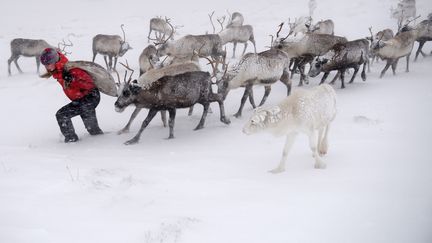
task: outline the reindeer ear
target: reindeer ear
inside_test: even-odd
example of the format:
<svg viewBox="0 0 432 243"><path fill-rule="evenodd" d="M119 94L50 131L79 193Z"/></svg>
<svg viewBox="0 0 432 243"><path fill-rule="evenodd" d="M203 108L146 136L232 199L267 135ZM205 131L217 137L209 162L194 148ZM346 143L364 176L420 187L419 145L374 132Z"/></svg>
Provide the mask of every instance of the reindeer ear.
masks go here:
<svg viewBox="0 0 432 243"><path fill-rule="evenodd" d="M135 79L132 84L131 86L130 84L130 90L132 93L132 94L136 95L140 92L142 88L136 83L134 83L134 81L136 81Z"/></svg>

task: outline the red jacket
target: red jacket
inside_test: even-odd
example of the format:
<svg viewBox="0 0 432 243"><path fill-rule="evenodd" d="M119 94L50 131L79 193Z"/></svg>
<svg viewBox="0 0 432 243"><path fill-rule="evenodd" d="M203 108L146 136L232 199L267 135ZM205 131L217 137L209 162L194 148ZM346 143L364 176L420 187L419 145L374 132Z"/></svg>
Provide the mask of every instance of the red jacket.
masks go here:
<svg viewBox="0 0 432 243"><path fill-rule="evenodd" d="M68 98L72 100L76 100L82 98L88 94L92 90L96 87L91 76L85 71L81 69L77 68L73 68L69 70L69 73L72 77L72 81L69 86L70 87L65 87L63 77L64 65L69 61L62 53L58 52L60 59L55 65L56 69L53 73L53 76L59 83L63 88L63 90Z"/></svg>

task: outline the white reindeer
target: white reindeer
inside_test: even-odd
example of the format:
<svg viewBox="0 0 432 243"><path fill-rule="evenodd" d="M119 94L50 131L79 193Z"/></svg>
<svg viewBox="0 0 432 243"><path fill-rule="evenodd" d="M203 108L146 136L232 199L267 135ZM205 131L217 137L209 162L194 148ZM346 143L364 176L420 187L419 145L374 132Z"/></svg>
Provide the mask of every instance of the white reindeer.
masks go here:
<svg viewBox="0 0 432 243"><path fill-rule="evenodd" d="M315 168L325 169L326 165L320 158L328 152L328 135L330 124L334 119L336 115L336 94L333 88L326 83L308 90L299 88L286 98L278 105L267 109L262 109L258 108L255 113L245 125L243 129L244 133L250 135L262 131L266 131L271 133L276 136L286 135L286 140L281 160L278 166L269 172L278 173L285 171L285 162L291 147L298 133L305 133L309 138L309 145L312 151L312 154L315 159Z"/></svg>

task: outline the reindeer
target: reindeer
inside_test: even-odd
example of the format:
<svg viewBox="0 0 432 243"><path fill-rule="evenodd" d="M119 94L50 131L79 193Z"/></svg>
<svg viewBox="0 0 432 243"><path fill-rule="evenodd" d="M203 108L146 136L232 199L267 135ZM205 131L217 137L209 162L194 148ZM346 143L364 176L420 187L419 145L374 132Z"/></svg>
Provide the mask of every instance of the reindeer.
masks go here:
<svg viewBox="0 0 432 243"><path fill-rule="evenodd" d="M279 29L276 35L276 40L272 43L272 48L281 50L287 53L290 58L297 58L297 64L300 71L301 78L300 79L299 86L303 86L303 81L308 82L307 76L304 72L305 64L313 60L314 57L321 55L325 53L331 49L335 44L342 43L346 43L347 39L344 37L326 34L322 34L308 33L299 39L288 39L288 37L294 32L290 31L286 37L280 38L279 34L283 26L283 22L279 25ZM295 62L293 70L296 68ZM298 65L299 62L303 65ZM303 60L306 58L306 61Z"/></svg>
<svg viewBox="0 0 432 243"><path fill-rule="evenodd" d="M226 28L237 27L242 26L244 21L243 15L242 14L238 12L235 12L231 15L228 11L229 19L229 20L226 26Z"/></svg>
<svg viewBox="0 0 432 243"><path fill-rule="evenodd" d="M417 31L417 36L416 40L419 44L418 49L417 49L414 61L416 61L420 53L424 57L426 57L422 50L424 44L428 41L432 41L432 16L430 16L429 19L422 21L413 28Z"/></svg>
<svg viewBox="0 0 432 243"><path fill-rule="evenodd" d="M219 33L220 39L221 37L222 43L220 44L224 45L227 43L233 43L233 53L232 58L235 58L235 52L237 44L238 43L243 43L244 45L242 56L244 55L247 47L248 46L247 41L250 41L254 46L254 51L256 54L256 45L253 32L253 27L250 25L244 25L240 26L232 26L223 30Z"/></svg>
<svg viewBox="0 0 432 243"><path fill-rule="evenodd" d="M215 34L208 34L204 35L187 35L177 40L160 43L160 46L158 48L158 54L160 57L166 55L179 58L192 58L195 50L200 50L200 55L209 56L220 59L226 55L226 51L222 50L222 41L219 35Z"/></svg>
<svg viewBox="0 0 432 243"><path fill-rule="evenodd" d="M243 108L246 100L248 97L253 107L256 108L253 96L253 92L252 87L255 85L260 85L265 87L265 93L259 105L260 106L264 104L271 90L271 85L279 80L287 86L287 95L289 95L291 88L291 82L289 78L289 57L285 52L275 49L271 49L266 51L258 53L249 53L243 56L238 64L224 75L224 80L228 85L224 97L226 96L228 91L240 87L245 87L245 89L238 112L234 116L238 118L241 117Z"/></svg>
<svg viewBox="0 0 432 243"><path fill-rule="evenodd" d="M167 110L169 113L169 138L175 138L173 133L176 109L189 107L197 103L204 105L203 114L200 121L195 130L202 129L204 125L210 103L215 102L219 102L220 114L220 121L226 124L230 123L229 119L225 116L223 97L221 93L213 93L211 87L212 83L210 74L207 72L195 71L175 75L163 77L154 82L149 86L142 88L138 85L136 79L132 82L126 82L122 84L118 98L115 104L116 111L121 112L130 104L134 104L138 107L143 108L148 108L149 112L138 133L131 139L124 143L127 145L134 144L138 142L143 131L148 125L158 111ZM227 86L218 84L223 80L217 80L218 86Z"/></svg>
<svg viewBox="0 0 432 243"><path fill-rule="evenodd" d="M358 40L351 41L341 44L337 44L328 52L322 56L318 57L312 62L311 67L308 75L311 77L315 77L321 72L325 72L321 80L320 84L324 83L330 71L335 70L339 71L341 79L341 88L345 88L344 77L346 69L350 68L354 68L354 73L349 83L353 82L358 72L361 65L363 65L363 70L361 74L363 81L367 80L365 71L368 60L369 46L369 41L365 39L360 39Z"/></svg>
<svg viewBox="0 0 432 243"><path fill-rule="evenodd" d="M108 70L115 70L118 57L122 57L126 52L132 48L126 40L125 33L123 27L124 26L122 23L121 27L123 34L123 39L118 35L109 35L99 34L94 37L92 47L93 53L93 57L92 61L94 62L97 54L104 55L104 60ZM112 60L114 56L114 66ZM107 60L107 55L109 59L109 63Z"/></svg>
<svg viewBox="0 0 432 243"><path fill-rule="evenodd" d="M407 61L406 68L406 72L409 72L409 61L410 55L412 51L414 43L417 37L417 30L411 30L403 32L397 34L391 39L387 41L379 40L371 49L374 53L376 55L382 59L387 61L385 68L381 71L380 78L382 78L389 67L392 66L392 70L394 75L396 74L396 69L399 59L405 56Z"/></svg>
<svg viewBox="0 0 432 243"><path fill-rule="evenodd" d="M169 25L170 19L167 18L163 19L161 17L157 17L155 18L150 19L150 24L148 38L148 43L151 40L162 41L160 40L164 37L161 36L169 35L171 40L174 40L174 34L176 34L178 28L182 27L180 26L176 26L172 29L170 23ZM153 31L154 31L155 39L150 38L152 31Z"/></svg>
<svg viewBox="0 0 432 243"><path fill-rule="evenodd" d="M11 56L8 60L8 75L11 76L11 64L13 60L19 72L23 73L17 62L20 56L31 57L35 57L37 66L37 72L39 75L40 60L40 56L44 49L49 48L56 48L48 44L45 40L39 39L41 40L26 39L18 38L14 39L10 42L11 52Z"/></svg>
<svg viewBox="0 0 432 243"><path fill-rule="evenodd" d="M148 87L151 87L152 84L157 81L161 78L165 76L174 76L178 74L186 73L187 72L200 71L200 67L197 63L193 62L188 62L184 63L180 63L171 65L156 69L154 68L149 69L140 76L137 81L135 85L145 89ZM120 134L128 132L131 124L136 117L139 113L143 107L137 106L136 107L129 120L125 127L117 133ZM161 116L163 123L164 127L166 127L166 111L162 109ZM189 109L192 110L192 107ZM132 77L133 71L131 75ZM128 67L128 65L125 66Z"/></svg>
<svg viewBox="0 0 432 243"><path fill-rule="evenodd" d="M334 119L337 111L336 104L336 94L333 88L329 84L324 84L308 90L302 89L297 89L289 96L276 106L265 109L258 108L243 128L243 132L248 135L264 131L269 132L276 136L280 136L287 135L282 157L278 166L269 172L276 173L284 172L286 159L298 133L305 133L309 139L309 144L312 154L315 159L315 163L314 167L318 169L323 169L327 166L320 158L328 152L328 135L330 124Z"/></svg>
<svg viewBox="0 0 432 243"><path fill-rule="evenodd" d="M149 70L154 68L154 67L159 61L159 57L157 54L157 50L155 46L153 45L148 45L142 52L139 57L140 75L139 73L140 76Z"/></svg>
<svg viewBox="0 0 432 243"><path fill-rule="evenodd" d="M387 41L388 40L394 37L394 34L392 30L390 29L385 29L378 32L374 35L372 31L372 27L369 27L370 37L367 37L365 38L371 42L370 47L371 48L376 45L379 40ZM377 57L373 51L369 52L369 55L371 59L371 63L373 63L374 59L378 60Z"/></svg>
<svg viewBox="0 0 432 243"><path fill-rule="evenodd" d="M323 20L316 23L315 25L311 26L307 24L306 23L306 27L308 27L308 33L323 34L335 35L334 34L334 22L330 19L326 19L328 20Z"/></svg>

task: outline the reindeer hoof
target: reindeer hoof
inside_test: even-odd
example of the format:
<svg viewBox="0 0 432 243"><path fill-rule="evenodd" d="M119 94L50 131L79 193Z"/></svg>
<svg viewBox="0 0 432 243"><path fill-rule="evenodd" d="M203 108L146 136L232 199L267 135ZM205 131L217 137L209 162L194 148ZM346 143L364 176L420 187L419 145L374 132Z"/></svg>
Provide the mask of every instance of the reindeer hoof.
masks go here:
<svg viewBox="0 0 432 243"><path fill-rule="evenodd" d="M193 130L199 130L203 128L205 126L201 125L199 125Z"/></svg>
<svg viewBox="0 0 432 243"><path fill-rule="evenodd" d="M127 129L123 129L119 131L118 130L117 134L120 135L124 133L128 133L130 131Z"/></svg>
<svg viewBox="0 0 432 243"><path fill-rule="evenodd" d="M229 124L232 122L228 119L226 118L221 118L221 122L223 122L223 123L228 125Z"/></svg>
<svg viewBox="0 0 432 243"><path fill-rule="evenodd" d="M138 143L139 139L134 137L133 139L129 140L124 143L126 145L132 145Z"/></svg>
<svg viewBox="0 0 432 243"><path fill-rule="evenodd" d="M325 169L326 168L326 164L322 162L316 162L314 166L315 169Z"/></svg>
<svg viewBox="0 0 432 243"><path fill-rule="evenodd" d="M239 118L241 117L241 113L238 113L234 114L234 117Z"/></svg>
<svg viewBox="0 0 432 243"><path fill-rule="evenodd" d="M284 168L278 168L280 167L276 168L272 170L268 171L271 173L276 174L286 171L285 170Z"/></svg>

